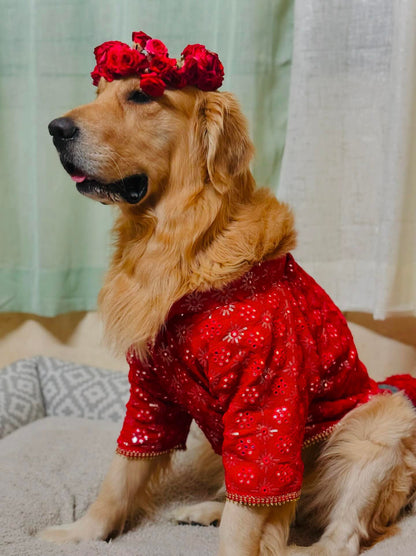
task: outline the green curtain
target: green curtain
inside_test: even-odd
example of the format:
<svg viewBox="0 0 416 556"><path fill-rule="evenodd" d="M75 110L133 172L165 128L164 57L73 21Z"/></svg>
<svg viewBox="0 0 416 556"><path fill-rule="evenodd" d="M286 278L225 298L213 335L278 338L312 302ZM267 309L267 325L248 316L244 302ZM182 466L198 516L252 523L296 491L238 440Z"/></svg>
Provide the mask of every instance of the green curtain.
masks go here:
<svg viewBox="0 0 416 556"><path fill-rule="evenodd" d="M89 74L94 65L93 47L107 40L121 40L130 44L132 30L142 30L166 43L172 56L178 55L187 44L201 43L219 54L225 66L226 78L222 88L237 94L249 119L257 153L254 171L259 182L277 188L287 120L293 22L293 0L117 0L0 0L0 247L0 311L21 311L50 316L69 311L95 309L97 295L111 250L110 228L114 215L113 210L80 196L61 166L47 131L48 122L74 106L92 100L95 93Z"/></svg>

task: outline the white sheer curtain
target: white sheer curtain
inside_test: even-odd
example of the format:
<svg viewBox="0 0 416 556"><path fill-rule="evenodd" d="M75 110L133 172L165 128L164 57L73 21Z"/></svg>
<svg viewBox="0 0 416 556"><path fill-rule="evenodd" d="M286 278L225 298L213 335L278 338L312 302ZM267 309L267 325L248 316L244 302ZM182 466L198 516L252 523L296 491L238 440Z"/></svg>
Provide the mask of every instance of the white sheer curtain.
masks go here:
<svg viewBox="0 0 416 556"><path fill-rule="evenodd" d="M288 131L278 196L294 206L299 234L298 259L331 294L343 310L367 311L380 319L391 313L416 314L416 140L416 2L412 0L333 0L322 2L315 0L298 0L295 7L295 29Z"/></svg>

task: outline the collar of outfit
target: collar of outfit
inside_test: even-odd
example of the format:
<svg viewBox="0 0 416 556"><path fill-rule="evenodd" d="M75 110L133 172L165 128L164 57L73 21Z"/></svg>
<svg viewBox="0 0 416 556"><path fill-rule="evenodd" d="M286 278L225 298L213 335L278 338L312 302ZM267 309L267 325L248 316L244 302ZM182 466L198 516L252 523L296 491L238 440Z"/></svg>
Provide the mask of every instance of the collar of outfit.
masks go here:
<svg viewBox="0 0 416 556"><path fill-rule="evenodd" d="M223 458L227 498L247 505L277 505L299 498L303 475L302 448L326 438L348 412L381 392L386 395L407 384L407 380L378 384L369 377L365 367L358 357L353 338L343 315L320 286L289 255L256 264L245 274L222 289L190 293L175 303L146 360L141 362L131 351L127 355L131 393L123 426L118 441L117 453L129 458L152 457L177 449L184 449L192 418L199 425L214 449Z"/></svg>

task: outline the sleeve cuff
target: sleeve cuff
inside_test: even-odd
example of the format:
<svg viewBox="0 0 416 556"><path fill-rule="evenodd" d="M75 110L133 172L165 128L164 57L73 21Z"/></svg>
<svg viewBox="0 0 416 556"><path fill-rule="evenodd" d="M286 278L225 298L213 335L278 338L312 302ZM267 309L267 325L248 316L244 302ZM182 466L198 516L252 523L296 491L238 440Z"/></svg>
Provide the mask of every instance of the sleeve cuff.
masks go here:
<svg viewBox="0 0 416 556"><path fill-rule="evenodd" d="M186 450L186 445L182 443L177 445L172 448L161 451L143 452L136 450L128 450L118 447L116 449L116 454L120 455L129 459L147 459L167 454L174 451L181 450Z"/></svg>
<svg viewBox="0 0 416 556"><path fill-rule="evenodd" d="M273 496L265 497L259 497L247 495L247 496L234 493L226 492L226 499L239 504L250 506L280 506L289 502L296 501L300 498L301 490L282 495Z"/></svg>

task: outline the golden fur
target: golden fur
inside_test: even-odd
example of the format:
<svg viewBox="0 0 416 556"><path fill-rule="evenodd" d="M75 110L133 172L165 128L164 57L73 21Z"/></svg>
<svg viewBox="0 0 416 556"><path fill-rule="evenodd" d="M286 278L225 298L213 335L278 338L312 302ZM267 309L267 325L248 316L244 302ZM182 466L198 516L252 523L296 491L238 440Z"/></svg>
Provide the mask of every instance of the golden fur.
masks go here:
<svg viewBox="0 0 416 556"><path fill-rule="evenodd" d="M139 206L122 205L115 228L116 248L110 270L100 296L100 304L110 340L123 353L133 344L141 355L149 342L156 336L174 302L190 291L221 286L245 273L255 261L285 254L296 245L292 216L288 208L276 200L267 189L257 190L249 166L253 147L248 137L246 122L234 97L230 94L217 92L203 93L195 89L167 92L158 103L138 107L145 117L134 129L130 119L131 114L121 111L118 104L110 110L107 95L114 96L112 84L103 83L97 102L70 112L69 116L89 128L102 119L99 112L106 111L105 123L112 128L102 130L97 140L105 143L110 152L109 166L104 168L109 180L133 173L139 169L149 175L149 195ZM119 97L133 86L135 79L116 83ZM120 129L120 117L130 122L122 137L111 129ZM131 161L137 159L137 152L141 155L135 167ZM118 167L110 167L115 158ZM131 134L133 141L125 140Z"/></svg>
<svg viewBox="0 0 416 556"><path fill-rule="evenodd" d="M139 87L138 79L130 78L109 83L101 80L96 101L67 113L81 130L74 153L74 162L100 182L109 183L137 173L145 173L149 180L149 191L138 205L119 204L119 214L115 229L116 244L112 263L100 295L100 304L109 340L123 353L131 345L142 358L163 324L173 303L191 291L219 288L245 273L255 262L284 255L295 246L295 234L291 212L266 189L257 189L249 167L253 147L248 136L246 122L234 97L230 93L204 92L193 89L166 92L161 98L139 106L128 102L128 92ZM223 556L306 554L314 556L355 556L362 546L371 544L391 531L403 508L411 502L416 482L416 416L410 402L401 394L377 398L347 415L324 444L305 450L306 475L299 515L310 523L318 518L317 526L325 530L319 542L309 548L287 547L289 528L295 514L295 502L278 507L249 507L223 501L223 488L216 500L177 511L178 520L208 522L221 519L219 552ZM97 499L82 519L71 525L48 529L40 534L43 538L60 542L105 538L123 530L131 516L139 509L147 508L146 485L156 469L167 465L169 457L131 460L116 456ZM218 473L220 460L206 448L203 454L203 466L214 478Z"/></svg>

